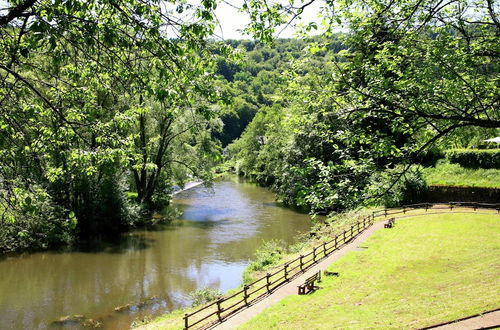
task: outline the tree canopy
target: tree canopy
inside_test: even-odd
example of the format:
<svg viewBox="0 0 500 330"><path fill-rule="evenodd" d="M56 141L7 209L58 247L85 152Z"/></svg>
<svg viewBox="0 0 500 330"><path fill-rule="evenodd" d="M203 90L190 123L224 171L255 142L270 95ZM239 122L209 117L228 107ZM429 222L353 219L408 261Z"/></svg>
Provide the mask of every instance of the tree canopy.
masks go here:
<svg viewBox="0 0 500 330"><path fill-rule="evenodd" d="M125 194L128 189L135 191L139 202L147 207L160 207L167 202L172 182L182 182L193 172L201 177L209 175L210 164L217 156L217 145L210 141L210 131L217 127L215 121L222 88L215 87L216 54L230 55L224 44L206 41L215 26L213 12L216 2L204 1L196 6L186 2L142 1L73 1L26 1L10 1L10 7L0 13L0 172L2 221L9 223L15 236L31 235L39 229L42 242L60 241L71 230L86 235L129 226L140 218ZM33 207L34 201L46 203L46 207ZM48 222L51 229L42 229Z"/></svg>
<svg viewBox="0 0 500 330"><path fill-rule="evenodd" d="M340 35L342 43L346 48L329 57L314 74L300 74L309 59L297 67L295 75L288 87L288 103L278 116L283 123L275 125L276 111L258 117L270 128L264 132L251 125L241 140L235 143L233 149L236 154L245 155L239 158L243 170L274 184L287 201L292 203L307 204L318 210L351 207L376 194L368 187L376 180L373 176L378 172L403 165L399 170L391 171L394 180L379 193L385 194L405 175L412 164L419 161L431 147L443 139L468 128L494 129L500 127L499 58L499 43L500 27L497 13L500 9L494 1L349 1L326 2L323 13L324 39L308 48L314 53L328 49L331 36L340 28L348 31ZM267 31L296 17L310 2L284 5L277 3L263 7L255 0L247 7L256 19L249 29L264 39L271 38ZM268 141L273 141L273 147L249 142L262 135ZM249 150L254 150L254 156L249 156ZM281 151L272 150L275 145Z"/></svg>

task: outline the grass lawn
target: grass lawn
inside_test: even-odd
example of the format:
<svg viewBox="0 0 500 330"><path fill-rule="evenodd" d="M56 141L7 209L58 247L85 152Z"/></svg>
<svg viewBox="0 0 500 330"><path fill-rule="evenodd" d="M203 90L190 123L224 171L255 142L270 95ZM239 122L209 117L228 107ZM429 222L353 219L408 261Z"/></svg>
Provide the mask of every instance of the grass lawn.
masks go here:
<svg viewBox="0 0 500 330"><path fill-rule="evenodd" d="M328 268L340 272L340 277L324 277L320 290L308 296L290 296L263 312L241 327L241 329L265 329L282 328L307 329L358 328L418 328L475 314L500 307L500 281L498 275L500 271L500 216L492 214L462 214L456 213L419 216L398 220L394 229L383 229L373 234L362 246L368 248L350 253Z"/></svg>
<svg viewBox="0 0 500 330"><path fill-rule="evenodd" d="M440 162L434 167L425 168L423 171L425 179L429 185L442 185L465 186L481 187L500 188L500 169L467 169L457 164L453 164L442 162Z"/></svg>

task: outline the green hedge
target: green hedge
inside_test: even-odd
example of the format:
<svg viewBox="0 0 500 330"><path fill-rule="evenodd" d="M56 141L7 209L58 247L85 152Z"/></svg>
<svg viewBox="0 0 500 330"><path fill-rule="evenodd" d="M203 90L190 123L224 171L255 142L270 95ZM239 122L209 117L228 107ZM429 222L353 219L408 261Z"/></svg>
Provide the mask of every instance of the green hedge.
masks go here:
<svg viewBox="0 0 500 330"><path fill-rule="evenodd" d="M446 151L445 154L450 163L455 163L459 164L464 167L471 168L491 168L500 169L500 148L498 149L488 149L484 150L470 149L455 149Z"/></svg>

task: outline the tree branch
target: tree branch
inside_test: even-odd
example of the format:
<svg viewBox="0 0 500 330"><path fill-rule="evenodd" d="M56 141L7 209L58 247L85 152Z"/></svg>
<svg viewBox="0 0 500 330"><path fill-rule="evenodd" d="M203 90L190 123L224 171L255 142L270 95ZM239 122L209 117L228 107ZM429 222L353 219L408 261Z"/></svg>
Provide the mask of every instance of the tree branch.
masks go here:
<svg viewBox="0 0 500 330"><path fill-rule="evenodd" d="M0 27L3 27L7 25L13 20L20 17L24 17L35 14L33 13L26 13L25 11L30 8L34 6L37 0L26 0L17 6L12 8L11 9L8 13L7 15L1 16L0 17Z"/></svg>

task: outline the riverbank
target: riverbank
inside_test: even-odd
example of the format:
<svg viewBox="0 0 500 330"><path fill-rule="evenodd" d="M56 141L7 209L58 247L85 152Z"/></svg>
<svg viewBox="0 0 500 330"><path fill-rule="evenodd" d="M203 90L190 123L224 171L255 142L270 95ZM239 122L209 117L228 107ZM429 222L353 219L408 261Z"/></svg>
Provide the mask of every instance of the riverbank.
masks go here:
<svg viewBox="0 0 500 330"><path fill-rule="evenodd" d="M148 319L191 305L190 293L208 287L226 291L241 285L243 271L252 255L264 240L282 240L290 245L295 243L297 231L308 233L311 224L309 216L281 207L275 203L275 195L270 191L237 177L229 177L215 182L208 189L200 185L176 195L173 202L184 213L179 219L152 227L137 229L119 236L116 240L54 251L50 250L14 256L0 260L0 272L2 276L0 283L0 319L3 327L15 329L22 328L38 329L51 327L52 322L64 319L68 316L83 315L77 319L100 321L105 329L126 329L136 320ZM81 292L77 295L67 295L67 292ZM24 314L26 310L31 311L29 315Z"/></svg>
<svg viewBox="0 0 500 330"><path fill-rule="evenodd" d="M244 274L244 282L247 283L264 275L269 272L274 272L278 266L297 257L302 253L307 252L314 246L328 240L349 228L362 217L369 215L372 210L368 209L363 209L340 214L329 218L319 217L309 232L301 235L297 239L297 243L288 245L273 241L269 244L264 244L254 255L253 261L247 267ZM164 315L145 325L154 329L178 329L183 327L183 317L185 313L191 313L198 308L184 308ZM227 296L241 289L241 286L230 290L223 295Z"/></svg>
<svg viewBox="0 0 500 330"><path fill-rule="evenodd" d="M179 311L162 317L158 319L153 323L151 325L152 328L165 328L167 329L172 328L177 328L182 327L182 317L186 311L187 314L194 309L188 309L190 310ZM411 212L413 215L424 214L427 216L437 213L437 215L448 216L449 209L435 209L427 211L424 209L420 210L416 210ZM283 258L285 260L289 260L298 254L293 255L284 255ZM275 298L265 298L260 304L268 305L267 299L275 300ZM241 315L251 313L245 310L242 312L237 314L236 319L241 317L237 315ZM266 328L272 325L268 324L263 325L258 325L257 328L261 327ZM268 272L273 273L274 270L271 267L265 270ZM233 321L229 321L230 326L229 327L230 329L233 325ZM495 214L495 211L486 211L490 214ZM292 291L296 292L296 287L294 287ZM467 209L470 213L473 209ZM227 328L223 322L223 327ZM255 307L258 309L260 307ZM307 275L302 276L303 277Z"/></svg>

